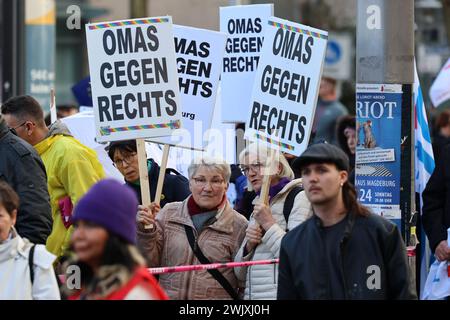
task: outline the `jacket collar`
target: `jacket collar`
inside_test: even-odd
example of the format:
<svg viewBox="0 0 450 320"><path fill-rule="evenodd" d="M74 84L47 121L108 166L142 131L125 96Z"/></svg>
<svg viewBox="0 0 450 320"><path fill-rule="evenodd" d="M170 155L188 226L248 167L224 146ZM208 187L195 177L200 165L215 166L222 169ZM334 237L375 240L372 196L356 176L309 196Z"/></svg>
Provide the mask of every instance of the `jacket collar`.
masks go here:
<svg viewBox="0 0 450 320"><path fill-rule="evenodd" d="M37 151L39 155L41 155L47 151L50 148L57 138L57 136L49 136L40 142L35 145L34 146L35 150Z"/></svg>
<svg viewBox="0 0 450 320"><path fill-rule="evenodd" d="M0 262L8 260L20 255L27 258L26 250L29 246L29 241L20 237L14 227L12 227L12 239L0 245Z"/></svg>
<svg viewBox="0 0 450 320"><path fill-rule="evenodd" d="M232 209L227 200L222 208L219 208L218 212L215 217L216 221L210 225L206 227L220 232L229 234L233 232L233 216ZM179 214L171 215L166 219L169 221L189 226L194 228L192 220L188 212L187 202L192 195L191 195L183 201L181 207L181 211Z"/></svg>

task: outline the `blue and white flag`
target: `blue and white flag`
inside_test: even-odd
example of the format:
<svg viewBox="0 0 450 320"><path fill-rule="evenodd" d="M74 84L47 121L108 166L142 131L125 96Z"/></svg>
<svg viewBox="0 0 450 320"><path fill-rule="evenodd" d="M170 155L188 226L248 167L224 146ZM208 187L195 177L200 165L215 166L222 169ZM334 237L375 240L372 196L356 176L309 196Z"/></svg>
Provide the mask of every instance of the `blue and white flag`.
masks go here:
<svg viewBox="0 0 450 320"><path fill-rule="evenodd" d="M434 158L430 134L426 112L416 66L415 67L415 76L413 92L414 92L415 118L415 191L420 194L420 212L422 212L422 194L430 177L434 170L435 166ZM422 293L428 273L429 269L430 248L424 231L422 227L421 232L421 253L420 290Z"/></svg>

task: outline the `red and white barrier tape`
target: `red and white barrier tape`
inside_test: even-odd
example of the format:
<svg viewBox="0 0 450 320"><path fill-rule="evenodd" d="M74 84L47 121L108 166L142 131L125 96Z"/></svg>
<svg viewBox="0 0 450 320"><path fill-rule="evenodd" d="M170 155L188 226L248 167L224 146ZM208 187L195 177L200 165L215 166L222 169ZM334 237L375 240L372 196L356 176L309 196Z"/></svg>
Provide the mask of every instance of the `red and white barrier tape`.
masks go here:
<svg viewBox="0 0 450 320"><path fill-rule="evenodd" d="M243 262L216 263L209 264L193 265L186 265L180 266L168 267L148 268L149 272L153 274L158 274L179 272L183 272L192 271L213 269L222 268L226 268L245 267L255 265L264 265L275 264L279 263L279 259L272 259L270 260L263 260Z"/></svg>

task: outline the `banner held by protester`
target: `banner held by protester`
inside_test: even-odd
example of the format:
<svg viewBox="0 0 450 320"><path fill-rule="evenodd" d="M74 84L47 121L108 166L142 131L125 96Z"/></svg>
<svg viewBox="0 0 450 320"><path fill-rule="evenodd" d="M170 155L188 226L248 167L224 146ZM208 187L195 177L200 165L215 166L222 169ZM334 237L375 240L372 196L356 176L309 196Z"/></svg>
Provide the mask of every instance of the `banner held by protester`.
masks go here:
<svg viewBox="0 0 450 320"><path fill-rule="evenodd" d="M149 139L150 141L180 147L188 148L198 150L204 150L208 131L211 125L222 66L222 60L225 50L226 34L208 30L182 26L174 26L174 36L180 96L182 111L181 129L175 130L170 137L164 137Z"/></svg>
<svg viewBox="0 0 450 320"><path fill-rule="evenodd" d="M247 117L245 137L252 141L267 141L272 148L280 147L281 151L298 156L305 150L308 144L318 93L328 35L327 32L270 16L268 25L253 88L250 110ZM272 134L275 130L279 130L276 138Z"/></svg>
<svg viewBox="0 0 450 320"><path fill-rule="evenodd" d="M99 142L153 137L170 135L173 130L179 128L181 124L181 113L172 26L171 16L90 24L86 24L86 31L93 103L96 121L96 133Z"/></svg>
<svg viewBox="0 0 450 320"><path fill-rule="evenodd" d="M243 123L246 119L249 108L253 85L263 43L265 32L267 28L267 19L274 14L273 4L256 4L258 5L229 6L220 8L220 31L228 33L228 38L226 46L226 51L223 61L223 71L221 84L222 90L222 122L228 122Z"/></svg>

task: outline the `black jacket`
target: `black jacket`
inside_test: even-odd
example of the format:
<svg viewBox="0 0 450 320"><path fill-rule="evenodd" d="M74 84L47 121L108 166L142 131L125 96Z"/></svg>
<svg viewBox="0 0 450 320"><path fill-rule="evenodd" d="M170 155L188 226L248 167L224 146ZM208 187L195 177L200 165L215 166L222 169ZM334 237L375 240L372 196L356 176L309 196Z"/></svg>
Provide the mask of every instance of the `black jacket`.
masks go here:
<svg viewBox="0 0 450 320"><path fill-rule="evenodd" d="M422 220L424 228L429 240L431 250L434 252L437 245L443 240L447 240L447 230L450 226L450 145L447 145L442 151L433 173L429 180L425 189L422 195L423 197Z"/></svg>
<svg viewBox="0 0 450 320"><path fill-rule="evenodd" d="M340 252L338 256L341 263L340 267L345 299L417 299L410 282L406 250L405 246L396 225L376 215L372 214L367 217L356 216L351 213L347 219L344 232L340 242ZM327 262L322 235L323 229L321 221L317 216L313 216L286 234L281 243L279 270L278 299L310 299L315 300L330 299L329 284L334 282L328 274ZM380 288L369 290L368 285L376 274L373 270L373 266L379 267Z"/></svg>
<svg viewBox="0 0 450 320"><path fill-rule="evenodd" d="M45 244L52 228L52 220L50 203L47 185L47 179L45 169L41 159L33 147L9 131L4 120L0 117L0 179L8 183L16 192L20 199L20 203L15 226L20 236L27 238L34 243Z"/></svg>
<svg viewBox="0 0 450 320"><path fill-rule="evenodd" d="M439 133L436 133L438 134L434 137L432 146L433 150L434 156L435 161L438 162L443 149L444 149L446 145L450 144L450 138L444 136Z"/></svg>
<svg viewBox="0 0 450 320"><path fill-rule="evenodd" d="M185 200L190 193L189 186L189 182L187 178L177 172L176 170L167 168L165 176L160 203L161 209L168 203L181 201ZM152 163L148 173L149 183L150 189L151 201L153 201L155 197L159 174L160 170L160 166L152 159L147 160ZM126 181L126 184L134 189L138 197L140 203L142 203L141 192L140 186Z"/></svg>

